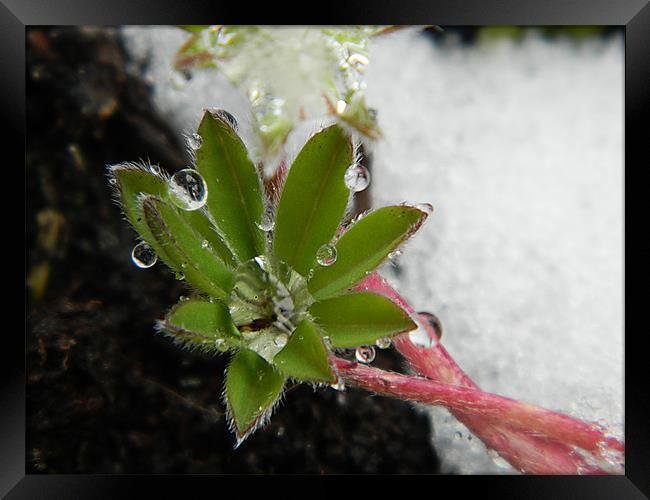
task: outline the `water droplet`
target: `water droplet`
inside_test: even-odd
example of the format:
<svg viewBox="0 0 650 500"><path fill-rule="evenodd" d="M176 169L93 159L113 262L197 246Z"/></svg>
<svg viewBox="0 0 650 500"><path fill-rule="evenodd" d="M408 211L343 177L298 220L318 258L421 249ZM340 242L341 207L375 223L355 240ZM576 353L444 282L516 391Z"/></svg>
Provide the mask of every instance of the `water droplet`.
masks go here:
<svg viewBox="0 0 650 500"><path fill-rule="evenodd" d="M214 344L215 342L215 346L219 351L223 352L228 349L224 339L220 338L217 339L215 339Z"/></svg>
<svg viewBox="0 0 650 500"><path fill-rule="evenodd" d="M204 249L207 249L209 246L209 242L207 240L203 240L201 243L201 247Z"/></svg>
<svg viewBox="0 0 650 500"><path fill-rule="evenodd" d="M274 344L278 347L283 348L287 343L290 337L286 334L282 333L277 335L276 335L274 339Z"/></svg>
<svg viewBox="0 0 650 500"><path fill-rule="evenodd" d="M389 252L388 259L392 261L396 260L400 255L401 257L402 251L398 249L394 251L390 253Z"/></svg>
<svg viewBox="0 0 650 500"><path fill-rule="evenodd" d="M409 332L409 339L415 346L426 349L434 347L436 343L435 339L431 338L431 337L425 328L421 324L416 329Z"/></svg>
<svg viewBox="0 0 650 500"><path fill-rule="evenodd" d="M175 274L175 278L178 280L184 280L185 278L185 277L184 273L180 272L176 272Z"/></svg>
<svg viewBox="0 0 650 500"><path fill-rule="evenodd" d="M159 165L155 164L149 164L149 171L154 175L159 176L161 173L161 168Z"/></svg>
<svg viewBox="0 0 650 500"><path fill-rule="evenodd" d="M172 176L168 185L168 190L170 198L175 205L184 210L193 211L201 208L206 202L208 194L207 186L201 175L196 171L192 169L183 169Z"/></svg>
<svg viewBox="0 0 650 500"><path fill-rule="evenodd" d="M463 436L461 432L458 431L454 433L454 439L458 440L462 439Z"/></svg>
<svg viewBox="0 0 650 500"><path fill-rule="evenodd" d="M180 303L181 302L185 302L189 300L189 297L181 295L179 298Z"/></svg>
<svg viewBox="0 0 650 500"><path fill-rule="evenodd" d="M157 256L153 249L143 241L134 247L131 254L132 261L140 268L147 268L151 267L155 264L157 260Z"/></svg>
<svg viewBox="0 0 650 500"><path fill-rule="evenodd" d="M332 347L332 342L330 337L328 336L324 336L323 339L323 341L325 345L328 349L331 349Z"/></svg>
<svg viewBox="0 0 650 500"><path fill-rule="evenodd" d="M429 312L418 312L417 315L418 320L429 325L434 332L437 339L440 340L442 336L443 330L442 325L439 319L433 314Z"/></svg>
<svg viewBox="0 0 650 500"><path fill-rule="evenodd" d="M338 391L344 391L345 389L345 384L342 378L337 378L336 382L334 383L329 386Z"/></svg>
<svg viewBox="0 0 650 500"><path fill-rule="evenodd" d="M360 164L356 163L349 166L346 170L344 178L344 181L347 187L353 192L359 192L365 190L368 186L370 182L370 173L367 168Z"/></svg>
<svg viewBox="0 0 650 500"><path fill-rule="evenodd" d="M376 344L377 347L381 349L386 349L390 347L392 342L390 338L388 337L384 337L377 339Z"/></svg>
<svg viewBox="0 0 650 500"><path fill-rule="evenodd" d="M375 358L375 351L374 347L370 346L359 346L355 352L355 356L358 362L366 364L370 364Z"/></svg>
<svg viewBox="0 0 650 500"><path fill-rule="evenodd" d="M188 146L193 150L197 150L201 147L202 143L202 138L199 134L195 133L192 133L187 139Z"/></svg>
<svg viewBox="0 0 650 500"><path fill-rule="evenodd" d="M115 177L111 177L109 180L109 183L112 185L116 185L117 183L117 179Z"/></svg>
<svg viewBox="0 0 650 500"><path fill-rule="evenodd" d="M337 252L334 246L329 244L325 244L319 248L316 254L316 259L319 265L326 267L330 266L336 262L337 256Z"/></svg>
<svg viewBox="0 0 650 500"><path fill-rule="evenodd" d="M344 113L347 106L347 103L343 100L338 100L336 104L336 113L340 115Z"/></svg>
<svg viewBox="0 0 650 500"><path fill-rule="evenodd" d="M219 119L227 123L233 130L238 131L238 123L234 116L230 113L222 109L211 108L209 111L214 117Z"/></svg>
<svg viewBox="0 0 650 500"><path fill-rule="evenodd" d="M261 222L255 224L260 229L265 232L269 232L273 230L275 226L274 214L271 210L267 210L264 214L262 218Z"/></svg>

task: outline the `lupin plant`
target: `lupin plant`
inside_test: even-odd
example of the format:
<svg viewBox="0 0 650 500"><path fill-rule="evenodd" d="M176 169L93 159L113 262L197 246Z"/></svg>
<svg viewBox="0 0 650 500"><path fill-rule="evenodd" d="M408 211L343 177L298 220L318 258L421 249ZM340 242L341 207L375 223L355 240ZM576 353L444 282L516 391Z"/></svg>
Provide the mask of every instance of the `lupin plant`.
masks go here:
<svg viewBox="0 0 650 500"><path fill-rule="evenodd" d="M219 110L206 110L194 139L196 168L183 170L170 177L157 167L131 164L112 166L111 177L124 213L143 241L134 248L133 259L139 267L149 267L159 257L193 289L192 297L180 301L156 326L179 344L206 352L228 352L233 354L225 378L224 396L231 424L239 442L268 418L288 381L337 385L338 375L332 351L339 348L359 348L356 355L365 361L374 355L372 344L389 345L391 337L418 328L408 313L387 297L367 291L350 290L377 267L423 224L431 210L431 205L410 206L406 204L381 208L355 220L343 233L340 229L353 193L366 188L370 177L366 169L356 160L351 137L336 123L319 131L308 140L292 164L280 193L266 191L261 177L236 130L236 123L229 113Z"/></svg>

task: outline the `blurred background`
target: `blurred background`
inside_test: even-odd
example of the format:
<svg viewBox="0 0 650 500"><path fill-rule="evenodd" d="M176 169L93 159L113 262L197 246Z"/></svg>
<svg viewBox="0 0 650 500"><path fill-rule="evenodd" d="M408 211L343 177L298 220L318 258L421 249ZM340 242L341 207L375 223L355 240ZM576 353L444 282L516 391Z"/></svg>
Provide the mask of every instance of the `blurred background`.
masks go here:
<svg viewBox="0 0 650 500"><path fill-rule="evenodd" d="M214 68L198 72L180 82L172 67L174 55L189 35L176 27L30 28L27 38L28 123L27 140L28 433L27 470L31 473L513 473L512 468L491 460L482 444L444 410L424 408L359 392L292 387L270 424L233 452L220 398L224 359L203 357L178 350L153 333L153 323L185 290L162 265L143 271L131 264L130 251L136 240L112 200L105 173L105 165L148 158L171 172L189 163L184 139L193 131L204 107L225 108L237 118L245 141L250 142L250 112L246 96ZM365 202L374 207L404 201L433 203L436 212L399 257L385 266L382 272L416 309L434 312L443 323L443 343L460 365L483 389L605 424L623 437L623 32L612 27L445 27L401 30L377 38L369 45L366 102L376 111L383 138L363 143L373 177ZM375 363L384 369L402 370L398 355L381 351ZM296 130L286 146L297 150L307 132Z"/></svg>

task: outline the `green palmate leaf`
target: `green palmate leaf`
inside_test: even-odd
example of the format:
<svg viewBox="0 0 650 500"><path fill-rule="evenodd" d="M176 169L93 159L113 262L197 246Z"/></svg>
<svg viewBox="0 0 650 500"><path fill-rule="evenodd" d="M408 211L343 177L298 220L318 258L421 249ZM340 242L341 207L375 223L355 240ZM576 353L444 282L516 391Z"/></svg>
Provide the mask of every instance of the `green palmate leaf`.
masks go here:
<svg viewBox="0 0 650 500"><path fill-rule="evenodd" d="M300 274L306 275L315 264L316 252L321 246L330 242L343 216L350 193L344 182L345 171L352 161L352 145L349 137L339 126L330 126L312 136L302 149L290 168L278 207L273 245L276 256L287 263Z"/></svg>
<svg viewBox="0 0 650 500"><path fill-rule="evenodd" d="M117 184L120 201L126 216L134 228L147 242L163 260L167 261L165 252L155 240L141 215L139 195L144 194L153 195L161 199L168 199L167 182L163 177L153 174L141 165L128 164L113 167L111 172ZM203 212L198 211L184 211L180 213L209 244L212 251L230 267L234 267L235 263L232 254L223 242Z"/></svg>
<svg viewBox="0 0 650 500"><path fill-rule="evenodd" d="M273 362L283 373L300 380L330 382L334 381L335 377L330 366L327 349L315 325L310 320L303 320L294 331L285 347L274 357Z"/></svg>
<svg viewBox="0 0 650 500"><path fill-rule="evenodd" d="M430 205L425 209L404 205L381 208L372 212L355 223L340 238L336 244L337 260L330 267L318 267L309 283L309 289L316 301L331 297L351 287L379 265L389 254L418 229L427 216Z"/></svg>
<svg viewBox="0 0 650 500"><path fill-rule="evenodd" d="M416 325L405 311L386 297L368 292L348 294L320 301L312 305L310 312L316 321L325 331L330 338L333 347L350 348L373 343L380 339L415 329Z"/></svg>
<svg viewBox="0 0 650 500"><path fill-rule="evenodd" d="M245 146L230 124L215 113L206 111L199 126L199 134L202 140L196 155L197 169L204 179L208 187L207 205L214 222L222 236L238 259L243 262L263 253L265 249L265 233L257 226L261 223L264 210L261 185L257 170L248 156Z"/></svg>
<svg viewBox="0 0 650 500"><path fill-rule="evenodd" d="M281 393L286 377L277 371L259 355L247 349L242 349L233 357L226 374L225 387L225 396L230 416L236 433L239 439L243 439L269 411Z"/></svg>
<svg viewBox="0 0 650 500"><path fill-rule="evenodd" d="M203 246L202 239L172 205L152 196L146 196L141 201L142 215L153 237L160 247L164 249L164 258L169 266L183 273L187 282L197 287L204 292L219 299L225 299L232 284L233 275L223 262L207 247Z"/></svg>
<svg viewBox="0 0 650 500"><path fill-rule="evenodd" d="M240 334L232 322L228 309L223 303L217 302L213 303L203 299L191 299L175 305L164 319L157 324L159 328L171 334L181 343L205 349L225 350L226 348L236 346L239 342Z"/></svg>

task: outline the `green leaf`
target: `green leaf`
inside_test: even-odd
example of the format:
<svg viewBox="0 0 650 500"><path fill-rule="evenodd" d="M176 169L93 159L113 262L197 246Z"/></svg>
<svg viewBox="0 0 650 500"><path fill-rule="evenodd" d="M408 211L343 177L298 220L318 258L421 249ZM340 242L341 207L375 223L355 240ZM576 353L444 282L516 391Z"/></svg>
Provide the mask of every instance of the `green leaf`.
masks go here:
<svg viewBox="0 0 650 500"><path fill-rule="evenodd" d="M261 184L257 169L247 155L247 151L241 139L228 123L216 114L206 111L199 126L199 134L202 138L201 145L196 153L197 169L204 179L208 187L208 209L218 230L241 263L263 253L265 249L265 233L256 225L261 223L264 210Z"/></svg>
<svg viewBox="0 0 650 500"><path fill-rule="evenodd" d="M112 167L110 173L114 180L122 210L133 227L138 233L155 251L159 258L167 262L168 260L165 252L153 236L142 216L139 204L139 197L141 193L149 194L161 197L165 196L166 190L166 182L161 178L156 176L145 170L143 166L134 164L125 164Z"/></svg>
<svg viewBox="0 0 650 500"><path fill-rule="evenodd" d="M330 242L343 216L350 194L344 182L345 171L352 161L352 145L349 136L340 127L333 125L312 136L302 149L289 170L278 207L273 245L276 256L287 263L300 274L306 276L315 263L316 252L323 245Z"/></svg>
<svg viewBox="0 0 650 500"><path fill-rule="evenodd" d="M269 411L280 394L286 378L256 353L247 349L243 349L234 355L226 373L225 386L225 395L229 413L236 433L240 441L246 437Z"/></svg>
<svg viewBox="0 0 650 500"><path fill-rule="evenodd" d="M111 174L116 182L117 191L123 210L129 221L134 228L156 252L161 259L167 261L165 252L155 240L142 217L140 203L140 194L146 194L153 195L161 199L168 199L167 182L165 178L152 174L144 165L130 164L126 164L112 167ZM202 237L208 241L214 253L229 266L234 268L235 262L231 252L223 242L213 226L202 211L183 211L182 217L186 219Z"/></svg>
<svg viewBox="0 0 650 500"><path fill-rule="evenodd" d="M232 284L233 275L221 260L208 248L203 246L201 238L171 204L151 196L146 196L141 200L143 217L158 245L164 249L166 262L174 269L183 273L187 282L194 285L207 294L220 299L225 299Z"/></svg>
<svg viewBox="0 0 650 500"><path fill-rule="evenodd" d="M273 362L283 373L300 380L332 382L335 378L329 362L328 351L315 325L305 318L298 326L292 334L286 346L274 357Z"/></svg>
<svg viewBox="0 0 650 500"><path fill-rule="evenodd" d="M384 259L419 228L429 213L413 206L400 205L380 208L360 219L347 230L336 243L337 261L329 267L318 267L309 283L309 289L316 301L336 295L340 292L348 289L381 264Z"/></svg>
<svg viewBox="0 0 650 500"><path fill-rule="evenodd" d="M203 299L192 299L179 303L171 309L163 321L158 322L158 328L172 334L175 339L182 343L204 349L224 350L223 348L232 347L238 344L240 335L232 321L227 307L223 303L217 302L213 303Z"/></svg>
<svg viewBox="0 0 650 500"><path fill-rule="evenodd" d="M313 304L310 311L315 320L325 331L334 347L349 348L375 343L379 338L392 336L415 329L416 325L410 318L407 312L386 297L368 292L361 292L348 294L324 300Z"/></svg>

